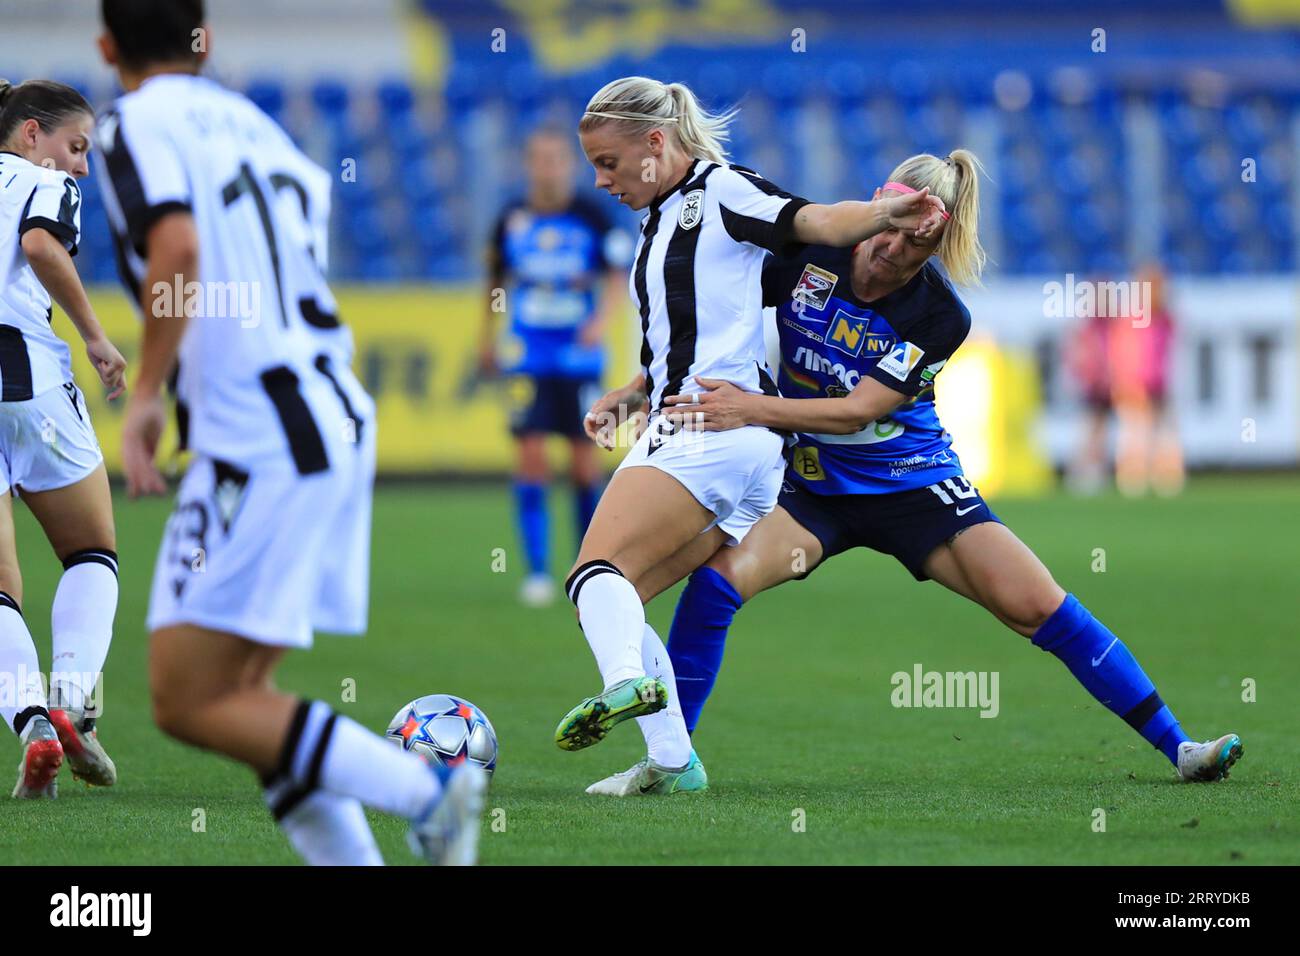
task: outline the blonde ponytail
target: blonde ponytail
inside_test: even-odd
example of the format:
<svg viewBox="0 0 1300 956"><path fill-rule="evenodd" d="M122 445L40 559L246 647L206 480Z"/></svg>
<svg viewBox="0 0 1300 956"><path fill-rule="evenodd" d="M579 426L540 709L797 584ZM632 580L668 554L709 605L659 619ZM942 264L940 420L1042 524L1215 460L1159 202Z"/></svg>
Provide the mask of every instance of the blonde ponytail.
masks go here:
<svg viewBox="0 0 1300 956"><path fill-rule="evenodd" d="M967 149L955 149L944 160L929 154L918 154L905 160L891 173L890 180L918 189L927 188L943 201L950 217L945 224L936 253L952 280L961 285L978 285L986 262L986 254L980 243L978 233L979 205L979 175L984 170L976 156Z"/></svg>
<svg viewBox="0 0 1300 956"><path fill-rule="evenodd" d="M579 124L579 132L585 132L609 122L616 122L627 135L638 135L654 129L662 129L675 137L678 144L687 155L725 164L727 155L723 144L729 139L728 126L738 112L734 109L715 114L703 109L691 90L682 83L665 84L647 77L625 77L606 84L591 99Z"/></svg>

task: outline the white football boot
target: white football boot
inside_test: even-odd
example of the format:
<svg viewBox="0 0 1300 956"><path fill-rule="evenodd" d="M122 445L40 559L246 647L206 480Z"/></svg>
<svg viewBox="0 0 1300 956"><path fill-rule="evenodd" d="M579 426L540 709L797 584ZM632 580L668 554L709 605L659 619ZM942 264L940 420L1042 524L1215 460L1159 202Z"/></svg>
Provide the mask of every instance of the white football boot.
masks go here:
<svg viewBox="0 0 1300 956"><path fill-rule="evenodd" d="M484 768L467 761L451 768L431 764L430 769L441 783L439 793L420 818L412 821L407 840L412 850L433 865L469 866L475 865L483 810L489 779Z"/></svg>
<svg viewBox="0 0 1300 956"><path fill-rule="evenodd" d="M1180 778L1186 782L1212 782L1229 777L1229 770L1243 754L1243 748L1239 737L1235 734L1227 734L1215 740L1201 743L1187 741L1179 745L1177 769Z"/></svg>
<svg viewBox="0 0 1300 956"><path fill-rule="evenodd" d="M589 794L621 797L632 796L666 796L682 792L700 792L708 789L707 773L693 749L687 764L680 768L668 768L652 761L647 756L627 770L608 777L589 786L585 792Z"/></svg>
<svg viewBox="0 0 1300 956"><path fill-rule="evenodd" d="M98 740L93 723L88 725L83 714L73 710L55 709L50 711L51 721L56 731L74 778L82 781L91 786L113 786L117 779L115 765Z"/></svg>
<svg viewBox="0 0 1300 956"><path fill-rule="evenodd" d="M29 719L20 738L23 748L22 757L18 769L18 779L11 796L22 799L57 798L57 778L64 754L55 729L44 716L36 716Z"/></svg>

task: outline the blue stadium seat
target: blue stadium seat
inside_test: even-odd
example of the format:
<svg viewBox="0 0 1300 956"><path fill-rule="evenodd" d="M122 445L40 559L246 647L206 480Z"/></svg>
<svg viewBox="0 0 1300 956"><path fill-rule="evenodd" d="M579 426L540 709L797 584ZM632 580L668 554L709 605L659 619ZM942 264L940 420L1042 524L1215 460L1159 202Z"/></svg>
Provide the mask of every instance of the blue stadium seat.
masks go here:
<svg viewBox="0 0 1300 956"><path fill-rule="evenodd" d="M738 46L722 58L685 45L667 47L645 58L623 53L597 68L549 74L531 58L457 54L442 90L416 89L400 75L361 85L323 74L307 84L257 76L244 91L262 109L282 122L311 155L334 170L345 157L358 160L358 182L335 185L332 272L341 280L465 280L480 273L483 224L496 211L478 207L480 170L497 166L495 120L509 132L543 122L574 123L591 95L611 77L634 73L688 81L709 107L742 106L730 146L733 156L787 188L824 202L859 194L882 182L901 158L918 150L943 154L972 135L971 119L991 123L997 181L985 201L998 203L1002 228L998 269L1013 274L1072 271L1117 276L1134 265L1126 261L1126 175L1125 102L1133 90L1106 79L1063 72L1052 58L1026 43L1023 68L1035 94L1022 110L1002 110L994 99L994 67L974 40L966 56L900 54L882 67L830 36L813 61L804 55ZM1300 112L1300 91L1271 86L1227 91L1220 102L1197 100L1174 74L1144 87L1164 147L1161 254L1172 271L1264 272L1293 270L1298 238L1290 210L1297 168L1293 129ZM93 175L83 186L83 244L78 266L88 278L107 282L116 276L101 197ZM838 152L830 178L804 135L806 118L828 112ZM501 196L519 191L523 173L510 164L507 181L492 186ZM112 91L92 89L84 77L72 82L103 103ZM1241 161L1255 159L1256 181L1242 182ZM589 169L581 168L580 189L590 189Z"/></svg>

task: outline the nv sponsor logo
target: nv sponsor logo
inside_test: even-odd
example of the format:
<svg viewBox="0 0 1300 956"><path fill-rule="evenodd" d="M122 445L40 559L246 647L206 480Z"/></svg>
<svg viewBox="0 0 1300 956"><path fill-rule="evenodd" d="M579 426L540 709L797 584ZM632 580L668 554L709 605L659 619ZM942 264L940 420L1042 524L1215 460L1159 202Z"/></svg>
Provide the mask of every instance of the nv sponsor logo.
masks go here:
<svg viewBox="0 0 1300 956"><path fill-rule="evenodd" d="M856 317L842 309L832 318L826 340L827 344L854 357L860 356L865 350L868 354L880 354L889 350L894 344L894 339L890 336L871 335L867 333L868 324L866 320Z"/></svg>

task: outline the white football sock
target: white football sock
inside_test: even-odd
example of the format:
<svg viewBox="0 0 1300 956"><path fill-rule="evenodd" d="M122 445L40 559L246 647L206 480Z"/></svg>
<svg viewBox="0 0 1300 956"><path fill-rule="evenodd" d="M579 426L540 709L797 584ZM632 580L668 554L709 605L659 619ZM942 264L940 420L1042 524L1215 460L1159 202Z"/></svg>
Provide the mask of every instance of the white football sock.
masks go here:
<svg viewBox="0 0 1300 956"><path fill-rule="evenodd" d="M440 790L440 784L428 765L421 759L368 730L349 718L336 714L325 703L303 701L291 727L292 739L286 742L287 753L280 772L309 792L318 787L359 801L366 806L410 819L422 817Z"/></svg>
<svg viewBox="0 0 1300 956"><path fill-rule="evenodd" d="M51 704L80 713L87 710L86 697L93 694L108 653L118 601L117 555L112 551L96 549L81 552L71 557L57 587L51 611L53 656L51 666ZM98 711L97 703L92 700L92 711Z"/></svg>
<svg viewBox="0 0 1300 956"><path fill-rule="evenodd" d="M605 689L625 679L644 676L641 647L645 621L644 608L634 585L621 574L596 568L594 574L591 570L575 573L568 586L571 599L576 587L580 625L594 654Z"/></svg>
<svg viewBox="0 0 1300 956"><path fill-rule="evenodd" d="M16 603L8 594L0 592L0 716L9 730L14 731L13 721L16 715L32 707L46 708L47 703L36 650L33 640Z"/></svg>
<svg viewBox="0 0 1300 956"><path fill-rule="evenodd" d="M644 628L642 645L643 665L647 674L661 679L669 692L669 703L665 709L649 715L636 718L647 744L650 759L659 765L670 768L684 767L689 762L692 745L685 723L675 682L674 670L666 648L654 629L647 623Z"/></svg>
<svg viewBox="0 0 1300 956"><path fill-rule="evenodd" d="M318 789L278 820L278 824L301 857L311 866L383 866L383 861L361 804L358 800Z"/></svg>

